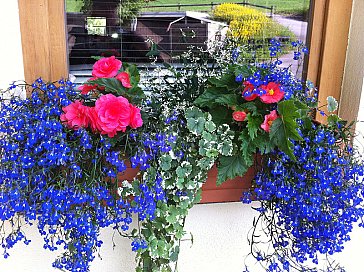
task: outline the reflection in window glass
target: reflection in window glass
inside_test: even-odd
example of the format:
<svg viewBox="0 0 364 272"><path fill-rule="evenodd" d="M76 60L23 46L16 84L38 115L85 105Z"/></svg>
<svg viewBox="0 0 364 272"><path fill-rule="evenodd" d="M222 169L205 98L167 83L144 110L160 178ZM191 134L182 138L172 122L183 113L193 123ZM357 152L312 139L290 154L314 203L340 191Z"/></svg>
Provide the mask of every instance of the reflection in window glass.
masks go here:
<svg viewBox="0 0 364 272"><path fill-rule="evenodd" d="M78 77L89 76L96 57L109 56L113 55L125 61L143 65L150 62L150 58L154 58L159 62L176 62L175 57L181 54L192 47L208 48L207 42L211 43L219 41L234 41L234 45L242 48L260 62L271 58L269 50L271 39L275 39L282 44L282 51L277 53L285 66L290 66L301 74L303 64L298 67L297 61L293 61L293 56L296 49L291 43L297 40L306 41L309 0L259 0L231 1L227 4L220 0L200 0L192 4L188 1L161 0L148 2L140 1L101 0L66 0L68 40L70 71Z"/></svg>
<svg viewBox="0 0 364 272"><path fill-rule="evenodd" d="M86 18L87 24L87 34L90 35L98 35L105 36L106 34L106 18L104 17L88 17Z"/></svg>

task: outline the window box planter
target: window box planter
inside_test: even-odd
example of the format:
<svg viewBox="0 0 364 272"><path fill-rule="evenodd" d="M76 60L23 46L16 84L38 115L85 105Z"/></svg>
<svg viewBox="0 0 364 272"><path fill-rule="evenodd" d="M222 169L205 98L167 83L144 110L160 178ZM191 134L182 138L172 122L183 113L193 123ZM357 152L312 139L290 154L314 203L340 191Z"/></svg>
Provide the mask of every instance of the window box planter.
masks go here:
<svg viewBox="0 0 364 272"><path fill-rule="evenodd" d="M251 187L251 183L255 175L256 170L252 166L245 175L241 177L237 177L233 179L225 181L224 183L219 186L216 185L217 173L217 167L214 165L208 173L208 177L206 181L202 187L202 198L200 202L201 204L210 203L233 202L241 201L240 200L243 191L247 191Z"/></svg>
<svg viewBox="0 0 364 272"><path fill-rule="evenodd" d="M252 166L245 175L241 177L237 177L233 179L228 180L219 186L216 185L217 173L217 167L214 165L208 173L208 177L206 181L202 187L202 198L200 204L214 203L233 202L239 202L242 195L242 192L246 191L251 187L251 183L255 175L256 171ZM128 163L128 168L122 173L118 175L119 180L127 180L132 181L137 174L139 170L138 168L131 168Z"/></svg>

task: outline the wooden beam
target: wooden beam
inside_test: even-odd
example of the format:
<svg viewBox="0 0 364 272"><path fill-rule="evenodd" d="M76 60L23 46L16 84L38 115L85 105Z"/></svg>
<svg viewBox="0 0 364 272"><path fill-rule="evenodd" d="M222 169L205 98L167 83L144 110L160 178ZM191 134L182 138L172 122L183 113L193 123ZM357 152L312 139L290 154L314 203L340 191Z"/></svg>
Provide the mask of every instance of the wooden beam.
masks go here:
<svg viewBox="0 0 364 272"><path fill-rule="evenodd" d="M47 81L54 81L59 79L68 77L68 66L66 41L65 20L65 5L64 0L18 0L19 8L20 26L21 32L25 80L30 83L40 76Z"/></svg>
<svg viewBox="0 0 364 272"><path fill-rule="evenodd" d="M314 83L314 85L318 85L319 76L320 72L322 51L323 45L323 36L326 19L326 7L328 0L324 0L318 1L312 0L311 3L309 21L309 26L307 42L309 45L309 49L310 53L308 57L308 62L307 79Z"/></svg>
<svg viewBox="0 0 364 272"><path fill-rule="evenodd" d="M314 29L313 27L311 42L310 46L312 55L309 60L308 77L312 81L319 87L319 97L320 105L325 105L327 96L332 96L340 100L341 89L343 78L348 40L353 0L315 0L315 9L313 21ZM325 118L318 114L316 120L324 122Z"/></svg>

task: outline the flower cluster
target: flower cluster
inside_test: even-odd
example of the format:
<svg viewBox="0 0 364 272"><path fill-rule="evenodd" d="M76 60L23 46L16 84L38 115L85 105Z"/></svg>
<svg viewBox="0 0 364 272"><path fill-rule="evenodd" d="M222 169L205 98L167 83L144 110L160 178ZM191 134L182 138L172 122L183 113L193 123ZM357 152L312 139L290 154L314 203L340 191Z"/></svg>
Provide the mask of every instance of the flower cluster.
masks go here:
<svg viewBox="0 0 364 272"><path fill-rule="evenodd" d="M102 78L102 82L97 83L98 92L91 96L86 97L76 89L72 82L63 80L53 83L46 83L40 78L30 86L20 84L11 86L9 93L3 93L0 103L0 144L1 148L0 187L0 221L10 221L11 232L2 232L0 239L4 258L9 257L9 250L18 242L30 243L22 229L25 224L36 224L44 240L44 248L52 251L62 248L65 252L53 263L54 267L71 271L89 271L89 266L102 242L99 238L100 228L111 226L118 232L127 232L132 221L132 213L138 214L139 221L153 220L158 201L162 202L166 200L161 178L143 179L134 176L130 182L119 181L118 174L126 170L131 157L140 150L148 148L141 142L125 141L143 125L140 110L128 101L140 102L140 90L134 87L123 89L120 82L122 94L130 92L124 96L109 93L111 76L121 68L121 62L114 59L100 59L94 66L94 76ZM12 93L17 89L27 90L30 96L25 99ZM139 247L133 242L133 249L146 248L146 240L136 237ZM133 68L128 65L127 70L136 83ZM133 130L125 130L129 125ZM116 135L119 131L124 133Z"/></svg>
<svg viewBox="0 0 364 272"><path fill-rule="evenodd" d="M248 168L256 164L256 153L260 154L259 160L262 164L261 169L253 181L253 189L245 194L244 202L251 202L251 197L261 202L261 206L256 210L261 214L254 222L254 227L250 240L253 256L266 267L268 271L287 271L298 266L301 271L312 271L304 265L309 258L317 265L320 254L333 254L342 250L344 242L348 240L354 223L364 219L364 198L362 194L364 170L362 159L357 156L350 144L350 129L338 116L331 114L328 118L328 125L317 125L312 118L313 112L318 110L315 90L310 83L300 82L288 69L279 67L280 61L258 64L239 64L235 50L233 64L228 64L224 72L209 79L209 85L195 102L200 108L211 113L213 122L228 124L235 134L232 140L233 153L217 157L218 181L224 180L245 174ZM295 55L301 58L301 53L308 53L301 42L296 42L292 45L297 48ZM273 57L280 49L280 43L272 39L270 51ZM337 103L331 96L328 100L328 112L334 112L337 108ZM268 243L273 247L271 251L258 245Z"/></svg>
<svg viewBox="0 0 364 272"><path fill-rule="evenodd" d="M298 60L302 59L303 54L308 54L308 49L302 41L296 40L298 41L295 41L291 42L292 47L296 49L294 52L294 56L293 58L294 60Z"/></svg>
<svg viewBox="0 0 364 272"><path fill-rule="evenodd" d="M269 233L275 233L270 238L276 254L263 253L255 243L253 254L259 261L270 263L267 271L288 271L289 267L296 266L306 269L307 260L311 259L314 264L318 264L321 254L332 254L343 251L344 243L350 239L349 233L352 231L354 223L363 219L364 215L362 190L363 186L364 166L350 145L347 135L337 135L333 127L313 124L309 129L302 128L301 133L305 141L295 143L294 153L297 161L292 161L286 154L279 152L266 159L266 165L256 178L253 193L263 206L257 210L262 214L260 218L269 228ZM250 202L250 193L246 193L244 201ZM276 213L272 215L270 206L273 202ZM270 220L277 220L275 225L269 225ZM285 258L279 258L287 249L289 254L285 253Z"/></svg>
<svg viewBox="0 0 364 272"><path fill-rule="evenodd" d="M90 107L83 105L83 103L78 100L63 108L64 113L60 117L62 121L66 123L69 128L77 129L90 127L95 132L99 132L102 134L106 134L110 137L114 137L119 131L125 132L127 127L129 126L134 129L141 127L144 121L141 118L140 109L130 104L128 100L121 96L117 97L112 94L106 94L97 99L94 107Z"/></svg>
<svg viewBox="0 0 364 272"><path fill-rule="evenodd" d="M0 244L5 258L9 258L9 251L18 242L30 243L24 231L24 225L36 224L44 241L44 248L52 251L63 248L63 254L52 264L55 268L75 272L87 272L98 250L102 245L99 235L101 228L111 227L118 233L131 239L131 249L136 252L137 271L172 271L172 262L177 262L180 249L179 241L185 234L183 227L188 211L201 197L201 188L211 168L216 165L218 172L216 181L218 185L228 180L245 174L250 167L260 163L251 190L245 194L244 202L251 202L253 197L260 202L258 219L254 220L251 241L252 255L269 271L291 271L292 267L304 271L312 271L307 261L317 264L320 254L333 254L341 251L356 221L364 228L363 187L364 164L351 145L351 128L335 114L329 114L326 125L317 124L311 116L318 110L315 90L311 83L300 82L287 68L280 68L281 61L272 59L267 64L240 63L240 49L233 52L232 64L223 59L211 59L211 52L202 52L194 58L181 60L183 70L170 66L143 85L148 89L147 96L138 85L140 76L136 67L122 62L113 57L99 59L93 67L92 78L78 88L70 81L47 83L39 79L31 85L13 84L9 93L2 94L0 101L0 220L10 222L10 231L0 231ZM307 51L301 43L296 42L291 45L297 48L296 54L299 59ZM270 51L274 57L280 50L280 42L272 39ZM328 112L335 112L338 104L333 97L328 97ZM18 87L28 90L29 97L23 98L13 93ZM134 217L139 221L135 228L130 227ZM191 50L184 57L194 56L195 52ZM265 242L270 243L270 247L259 248Z"/></svg>
<svg viewBox="0 0 364 272"><path fill-rule="evenodd" d="M313 109L309 106L315 103L315 96L311 97L310 91L286 69L279 68L279 62L264 63L259 65L242 64L236 63L228 65L221 76L209 78L209 87L196 99L195 103L202 108L208 110L212 116L219 116L217 120L213 118L213 122L229 124L237 134L233 142L237 147L234 155L243 157L240 166L236 165L235 173L245 174L244 170L253 165L256 152L268 153L276 147L294 159L292 140L302 140L297 131L299 117L308 118L307 113ZM225 107L225 113L221 116L221 107ZM225 176L226 180L234 176ZM222 164L217 167L221 170Z"/></svg>
<svg viewBox="0 0 364 272"><path fill-rule="evenodd" d="M111 84L115 83L115 78L121 82L121 89L124 88L126 90L132 87L129 74L125 71L119 72L122 66L122 62L117 59L113 56L108 58L103 58L99 60L94 64L92 73L93 77L88 81L95 84L86 83L79 87L81 94L86 95L92 90L97 89L99 91L95 93L98 97L93 107L84 105L83 101L77 100L63 108L64 114L61 115L61 120L66 123L68 127L72 129L87 128L91 128L93 132L98 132L102 134L106 134L110 137L114 137L119 132L125 132L128 125L133 129L141 127L143 122L139 108L131 104L128 99L124 97L120 94L116 96L111 93L107 93ZM86 99L86 102L90 103L90 99ZM97 85L98 80L102 81Z"/></svg>

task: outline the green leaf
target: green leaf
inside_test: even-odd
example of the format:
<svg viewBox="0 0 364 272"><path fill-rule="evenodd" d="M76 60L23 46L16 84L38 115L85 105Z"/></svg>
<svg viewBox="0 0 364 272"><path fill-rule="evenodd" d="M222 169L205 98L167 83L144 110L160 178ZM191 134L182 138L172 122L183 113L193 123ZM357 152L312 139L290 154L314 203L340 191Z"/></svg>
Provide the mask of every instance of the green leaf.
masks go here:
<svg viewBox="0 0 364 272"><path fill-rule="evenodd" d="M184 184L185 182L184 178L180 177L181 178L177 178L177 180L175 182L175 186L179 189L180 189L184 188Z"/></svg>
<svg viewBox="0 0 364 272"><path fill-rule="evenodd" d="M247 102L242 104L237 107L237 110L246 111L250 112L253 116L257 115L257 107L255 103L253 102Z"/></svg>
<svg viewBox="0 0 364 272"><path fill-rule="evenodd" d="M258 135L254 140L254 144L257 149L258 147L259 152L262 154L267 154L271 152L274 148L275 147L274 145L266 133L262 134L257 133L259 134Z"/></svg>
<svg viewBox="0 0 364 272"><path fill-rule="evenodd" d="M338 103L336 99L332 96L328 96L327 99L327 108L328 112L332 112L336 111L338 107Z"/></svg>
<svg viewBox="0 0 364 272"><path fill-rule="evenodd" d="M219 151L217 149L213 148L206 150L205 154L206 156L206 157L210 158L214 158L218 156L219 155Z"/></svg>
<svg viewBox="0 0 364 272"><path fill-rule="evenodd" d="M146 54L147 57L151 57L158 56L160 55L160 51L158 50L157 46L154 42L151 44L150 51L149 50Z"/></svg>
<svg viewBox="0 0 364 272"><path fill-rule="evenodd" d="M273 123L270 129L270 137L273 142L278 146L278 148L291 158L291 159L295 161L295 157L293 153L293 144L290 140L285 129L284 121L280 118L279 118L272 122Z"/></svg>
<svg viewBox="0 0 364 272"><path fill-rule="evenodd" d="M238 104L237 96L234 94L220 94L215 100L216 103L223 105L229 106L233 106Z"/></svg>
<svg viewBox="0 0 364 272"><path fill-rule="evenodd" d="M169 214L166 218L167 222L171 224L173 224L177 222L178 220L179 212L177 208L173 206L171 208L170 206Z"/></svg>
<svg viewBox="0 0 364 272"><path fill-rule="evenodd" d="M300 117L299 112L298 114L298 109L295 105L294 101L290 100L286 100L278 104L278 111L280 115L280 118L276 119L271 126L269 135L271 140L276 144L279 149L288 155L291 159L295 161L295 157L293 153L293 144L290 140L296 140L298 141L303 140L299 134L297 130L298 126L296 119Z"/></svg>
<svg viewBox="0 0 364 272"><path fill-rule="evenodd" d="M244 76L242 77L247 77L251 75L252 75L252 71L251 67L247 65L242 65L244 66L235 66L234 68L235 76L240 75Z"/></svg>
<svg viewBox="0 0 364 272"><path fill-rule="evenodd" d="M217 106L210 111L210 113L212 117L213 122L218 126L223 125L221 124L231 123L232 117L232 110L222 106Z"/></svg>
<svg viewBox="0 0 364 272"><path fill-rule="evenodd" d="M298 115L299 113L299 118L306 118L308 115L309 110L310 110L308 106L304 103L298 100L294 100L294 103L297 109Z"/></svg>
<svg viewBox="0 0 364 272"><path fill-rule="evenodd" d="M125 89L122 85L120 81L115 78L101 78L91 81L93 84L97 84L99 86L105 87L105 91L109 93L113 93L121 95Z"/></svg>
<svg viewBox="0 0 364 272"><path fill-rule="evenodd" d="M177 176L180 178L184 178L191 174L192 170L192 165L190 163L186 162L182 162L180 166L177 167L176 172Z"/></svg>
<svg viewBox="0 0 364 272"><path fill-rule="evenodd" d="M230 90L235 89L240 86L239 85L235 80L235 75L231 73L225 73L219 78L210 78L208 81L213 85L217 87L224 87Z"/></svg>
<svg viewBox="0 0 364 272"><path fill-rule="evenodd" d="M214 163L214 159L212 158L203 158L199 160L197 164L200 168L204 170L208 170L212 167Z"/></svg>
<svg viewBox="0 0 364 272"><path fill-rule="evenodd" d="M226 140L219 143L218 147L218 151L221 152L219 153L225 156L229 156L232 155L233 149L233 144L231 140Z"/></svg>
<svg viewBox="0 0 364 272"><path fill-rule="evenodd" d="M173 250L170 256L170 261L175 262L178 260L179 253L180 251L180 247L177 245Z"/></svg>
<svg viewBox="0 0 364 272"><path fill-rule="evenodd" d="M134 104L136 103L140 103L142 99L143 99L146 97L143 90L139 87L138 86L134 86L126 91L124 91L120 94L122 95L127 98L128 98L128 100Z"/></svg>
<svg viewBox="0 0 364 272"><path fill-rule="evenodd" d="M170 155L164 155L160 157L160 165L162 169L162 170L167 171L171 168L171 163L172 159Z"/></svg>
<svg viewBox="0 0 364 272"><path fill-rule="evenodd" d="M249 113L247 116L247 126L249 135L251 139L253 139L257 137L257 133L260 127L260 126L263 122L262 118L259 116L251 116L253 115Z"/></svg>
<svg viewBox="0 0 364 272"><path fill-rule="evenodd" d="M204 128L206 120L202 117L198 117L197 119L193 119L191 118L187 119L187 127L192 133L196 135L200 135L204 130Z"/></svg>
<svg viewBox="0 0 364 272"><path fill-rule="evenodd" d="M246 162L248 164L253 164L253 157L256 152L257 147L256 146L255 144L256 140L254 141L251 139L247 130L245 130L240 134L239 139L241 142L241 146L240 148L241 154L243 158Z"/></svg>
<svg viewBox="0 0 364 272"><path fill-rule="evenodd" d="M191 107L185 110L185 115L186 119L196 119L200 117L204 117L204 114L199 108L195 107Z"/></svg>
<svg viewBox="0 0 364 272"><path fill-rule="evenodd" d="M221 185L225 180L232 179L238 176L242 176L246 173L248 169L252 164L248 163L239 155L234 155L236 156L229 156L231 157L223 156L220 158L218 168L217 185Z"/></svg>
<svg viewBox="0 0 364 272"><path fill-rule="evenodd" d="M205 140L202 142L206 142L217 141L217 135L215 134L213 134L207 131L203 131L202 135L201 139L202 137L202 140ZM206 128L206 124L210 121L207 121L205 124L205 128Z"/></svg>
<svg viewBox="0 0 364 272"><path fill-rule="evenodd" d="M206 131L208 132L212 132L216 130L216 125L211 121L206 121L205 126Z"/></svg>
<svg viewBox="0 0 364 272"><path fill-rule="evenodd" d="M138 88L138 80L132 77L131 78L131 83L133 87L129 89L126 88L122 86L121 82L115 78L101 78L91 81L92 84L97 84L98 86L105 87L105 91L108 93L113 93L119 96L123 96L127 98L128 100L134 104L141 102L141 100L145 98L145 95L143 91L139 86Z"/></svg>
<svg viewBox="0 0 364 272"><path fill-rule="evenodd" d="M132 86L137 86L140 80L140 76L139 71L136 65L134 64L127 63L123 63L123 65L125 69L125 71L129 74L130 80Z"/></svg>
<svg viewBox="0 0 364 272"><path fill-rule="evenodd" d="M328 125L333 127L337 127L337 123L343 120L340 118L335 114L330 114L332 115L329 115L327 119L328 123Z"/></svg>
<svg viewBox="0 0 364 272"><path fill-rule="evenodd" d="M220 96L224 89L225 88L221 88L211 87L207 89L194 101L195 106L196 105L202 107L210 107L210 108L217 104L215 100Z"/></svg>

